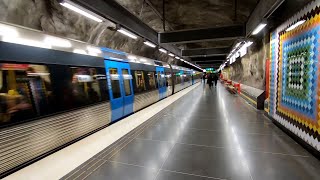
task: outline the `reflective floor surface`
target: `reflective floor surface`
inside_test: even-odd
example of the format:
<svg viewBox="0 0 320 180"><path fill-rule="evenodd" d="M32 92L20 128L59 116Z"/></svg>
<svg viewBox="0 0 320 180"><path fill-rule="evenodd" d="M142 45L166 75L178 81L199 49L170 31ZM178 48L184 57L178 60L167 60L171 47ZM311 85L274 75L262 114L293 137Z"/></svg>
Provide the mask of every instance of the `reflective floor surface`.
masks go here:
<svg viewBox="0 0 320 180"><path fill-rule="evenodd" d="M320 178L320 162L292 139L283 132L259 111L256 110L239 97L229 94L221 84L211 90L201 85L196 88L175 102L130 133L67 175L62 179L125 180L203 180L216 179L239 180L282 180L286 179L295 180L305 179L310 180Z"/></svg>

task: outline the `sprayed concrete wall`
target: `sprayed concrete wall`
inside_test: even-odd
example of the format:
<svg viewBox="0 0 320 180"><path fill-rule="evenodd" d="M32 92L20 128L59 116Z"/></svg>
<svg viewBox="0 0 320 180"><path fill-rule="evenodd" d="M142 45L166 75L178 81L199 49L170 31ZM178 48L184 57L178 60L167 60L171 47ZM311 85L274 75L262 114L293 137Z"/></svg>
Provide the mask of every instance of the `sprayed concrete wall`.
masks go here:
<svg viewBox="0 0 320 180"><path fill-rule="evenodd" d="M168 57L158 52L156 49L150 48L144 45L142 40L133 40L113 30L107 28L114 25L110 23L98 23L65 8L58 3L57 0L0 0L0 21L11 23L43 31L51 34L74 39L82 41L99 46L101 46L123 51L154 59L158 59L166 62L168 61Z"/></svg>

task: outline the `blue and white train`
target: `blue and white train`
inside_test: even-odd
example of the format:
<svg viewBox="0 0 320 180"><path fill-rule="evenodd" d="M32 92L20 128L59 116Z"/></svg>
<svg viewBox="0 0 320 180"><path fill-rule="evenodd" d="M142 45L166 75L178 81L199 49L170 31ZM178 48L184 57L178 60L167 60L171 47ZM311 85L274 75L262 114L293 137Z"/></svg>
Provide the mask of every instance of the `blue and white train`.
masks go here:
<svg viewBox="0 0 320 180"><path fill-rule="evenodd" d="M50 35L37 31L0 22L0 139L0 176L4 176L42 157L70 144L131 114L200 81L201 73L193 70L138 56L106 48L100 48L81 42Z"/></svg>

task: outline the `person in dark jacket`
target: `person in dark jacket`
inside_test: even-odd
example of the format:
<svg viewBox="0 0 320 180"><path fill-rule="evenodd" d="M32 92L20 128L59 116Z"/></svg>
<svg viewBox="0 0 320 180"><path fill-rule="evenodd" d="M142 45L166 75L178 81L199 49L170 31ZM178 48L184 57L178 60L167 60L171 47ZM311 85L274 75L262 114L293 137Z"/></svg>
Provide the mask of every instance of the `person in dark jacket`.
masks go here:
<svg viewBox="0 0 320 180"><path fill-rule="evenodd" d="M210 72L210 74L208 74L207 81L207 85L208 83L210 90L212 88L213 84L213 76Z"/></svg>
<svg viewBox="0 0 320 180"><path fill-rule="evenodd" d="M217 82L219 78L217 73L215 73L213 77L213 80L216 88L217 85Z"/></svg>

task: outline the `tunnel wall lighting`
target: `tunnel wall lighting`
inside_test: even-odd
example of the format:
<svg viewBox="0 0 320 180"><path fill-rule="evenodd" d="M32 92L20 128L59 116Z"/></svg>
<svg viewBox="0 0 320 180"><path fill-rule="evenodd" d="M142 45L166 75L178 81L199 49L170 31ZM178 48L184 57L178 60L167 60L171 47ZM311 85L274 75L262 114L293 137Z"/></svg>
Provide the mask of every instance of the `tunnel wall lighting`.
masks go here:
<svg viewBox="0 0 320 180"><path fill-rule="evenodd" d="M156 46L156 45L148 41L145 41L144 44L150 47L155 48Z"/></svg>
<svg viewBox="0 0 320 180"><path fill-rule="evenodd" d="M254 30L252 34L255 35L259 33L263 28L266 28L264 27L268 24L264 23L260 23L262 24L259 24L257 28Z"/></svg>
<svg viewBox="0 0 320 180"><path fill-rule="evenodd" d="M164 53L167 53L167 50L166 50L162 48L161 48L158 50Z"/></svg>
<svg viewBox="0 0 320 180"><path fill-rule="evenodd" d="M70 1L66 0L60 3L60 4L65 7L73 11L83 15L97 22L101 23L103 21L102 18L103 17L100 17L91 12L87 12L87 10Z"/></svg>
<svg viewBox="0 0 320 180"><path fill-rule="evenodd" d="M174 54L170 53L169 52L169 56L174 57Z"/></svg>
<svg viewBox="0 0 320 180"><path fill-rule="evenodd" d="M137 39L138 37L134 34L127 30L123 28L121 28L117 30L119 32L133 39Z"/></svg>
<svg viewBox="0 0 320 180"><path fill-rule="evenodd" d="M301 20L291 26L287 29L286 28L286 32L290 31L296 28L304 23L305 23L306 20Z"/></svg>

